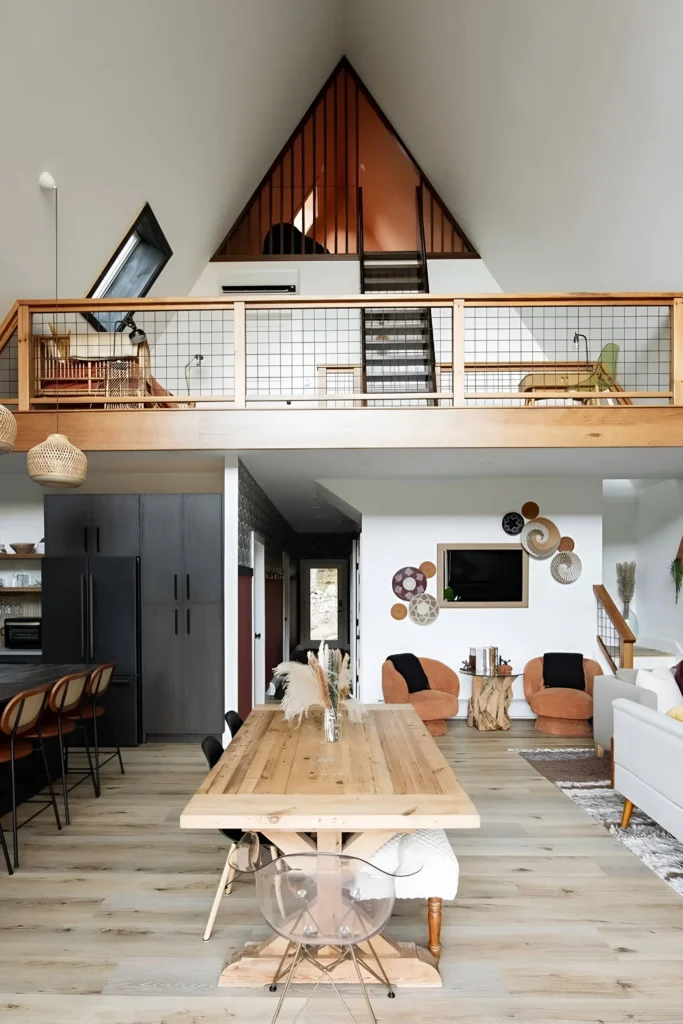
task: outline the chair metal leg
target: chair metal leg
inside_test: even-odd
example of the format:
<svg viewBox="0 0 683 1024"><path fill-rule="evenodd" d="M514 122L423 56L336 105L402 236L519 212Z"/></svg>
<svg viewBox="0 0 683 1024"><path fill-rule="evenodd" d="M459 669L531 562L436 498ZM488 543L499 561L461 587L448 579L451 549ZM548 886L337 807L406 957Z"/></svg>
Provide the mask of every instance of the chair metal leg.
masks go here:
<svg viewBox="0 0 683 1024"><path fill-rule="evenodd" d="M10 743L11 777L12 799L12 819L13 841L13 856L14 868L18 869L19 865L18 842L17 813L16 790L16 781L14 747L14 735L12 735Z"/></svg>
<svg viewBox="0 0 683 1024"><path fill-rule="evenodd" d="M95 793L96 797L99 797L101 792L100 773L100 762L97 724L96 707L93 701L93 715L92 719L93 729L94 753L95 787Z"/></svg>
<svg viewBox="0 0 683 1024"><path fill-rule="evenodd" d="M355 952L353 945L348 948L350 948L351 959L353 960L365 1000L368 1011L372 1024L377 1024L377 1019L374 1013L369 997L365 983L363 979L359 964Z"/></svg>
<svg viewBox="0 0 683 1024"><path fill-rule="evenodd" d="M277 1006L271 1024L275 1024L279 1016L285 999L292 981L295 969L302 958L302 944L299 944L293 958L285 986L279 998Z"/></svg>
<svg viewBox="0 0 683 1024"><path fill-rule="evenodd" d="M57 715L58 734L60 753L60 757L62 780L62 786L65 815L65 821L66 825L70 825L70 816L68 798L67 773L68 769L65 754L64 740L61 723L61 715Z"/></svg>
<svg viewBox="0 0 683 1024"><path fill-rule="evenodd" d="M0 823L0 843L9 875L13 875L13 870L11 861L5 837L4 830Z"/></svg>
<svg viewBox="0 0 683 1024"><path fill-rule="evenodd" d="M216 893L203 937L204 941L208 941L211 936L213 927L220 905L223 895L229 895L228 885L231 891L232 881L234 878L235 870L232 866L231 861L231 856L235 846L234 842L230 848L223 870Z"/></svg>
<svg viewBox="0 0 683 1024"><path fill-rule="evenodd" d="M87 736L85 722L81 715L79 715L80 728L83 736L85 750L94 791L96 797L99 795L90 749Z"/></svg>
<svg viewBox="0 0 683 1024"><path fill-rule="evenodd" d="M58 830L62 829L61 821L59 815L57 803L50 772L46 752L42 735L38 728L39 738L39 742L51 800Z"/></svg>

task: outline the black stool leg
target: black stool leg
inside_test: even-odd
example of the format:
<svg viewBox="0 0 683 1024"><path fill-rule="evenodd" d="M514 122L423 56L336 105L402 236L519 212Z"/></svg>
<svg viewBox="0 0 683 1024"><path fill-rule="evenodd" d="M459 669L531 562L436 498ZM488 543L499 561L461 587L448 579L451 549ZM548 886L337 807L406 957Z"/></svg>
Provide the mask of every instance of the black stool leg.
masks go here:
<svg viewBox="0 0 683 1024"><path fill-rule="evenodd" d="M94 791L96 796L99 796L98 787L90 751L86 729L85 722L81 714L79 713L80 728L82 732L84 744Z"/></svg>
<svg viewBox="0 0 683 1024"><path fill-rule="evenodd" d="M46 752L42 735L38 729L39 736L39 740L43 761L44 767L46 774L49 791L58 830L62 829L55 795L49 768Z"/></svg>
<svg viewBox="0 0 683 1024"><path fill-rule="evenodd" d="M57 716L58 733L60 752L60 757L62 780L63 799L65 812L65 821L66 825L70 825L70 817L68 800L67 769L65 757L64 740L62 732L61 719L61 715Z"/></svg>
<svg viewBox="0 0 683 1024"><path fill-rule="evenodd" d="M13 870L5 837L4 830L0 824L0 842L3 852L9 876L13 874Z"/></svg>
<svg viewBox="0 0 683 1024"><path fill-rule="evenodd" d="M15 756L14 735L12 735L10 742L11 764L12 809L13 850L14 869L18 869L19 865L18 840L17 815L16 788L15 765Z"/></svg>

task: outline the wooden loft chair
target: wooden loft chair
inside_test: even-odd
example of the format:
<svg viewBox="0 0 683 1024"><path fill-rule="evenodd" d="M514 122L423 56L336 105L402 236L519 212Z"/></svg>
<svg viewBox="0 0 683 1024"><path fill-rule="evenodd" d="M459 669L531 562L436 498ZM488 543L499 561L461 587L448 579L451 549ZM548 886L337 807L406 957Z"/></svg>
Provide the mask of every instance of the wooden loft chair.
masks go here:
<svg viewBox="0 0 683 1024"><path fill-rule="evenodd" d="M525 405L534 405L536 399L543 396L536 393L546 391L566 391L571 398L575 392L586 393L576 397L580 401L591 401L589 393L618 392L623 390L616 380L617 366L620 348L615 342L605 344L590 373L580 371L559 369L529 373L523 377L518 386L520 392L534 392L526 398ZM626 398L620 399L616 397L617 404L632 405L632 401Z"/></svg>

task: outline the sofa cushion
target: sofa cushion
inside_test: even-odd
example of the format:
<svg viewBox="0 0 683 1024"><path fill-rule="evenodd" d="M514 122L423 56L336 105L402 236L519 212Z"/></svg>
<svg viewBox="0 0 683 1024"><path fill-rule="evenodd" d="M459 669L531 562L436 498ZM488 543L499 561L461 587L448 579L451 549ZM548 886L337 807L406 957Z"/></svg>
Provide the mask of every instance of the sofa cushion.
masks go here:
<svg viewBox="0 0 683 1024"><path fill-rule="evenodd" d="M661 668L650 671L639 669L635 685L654 692L657 698L657 711L665 715L673 707L680 706L680 693L671 671L665 668Z"/></svg>
<svg viewBox="0 0 683 1024"><path fill-rule="evenodd" d="M557 653L544 653L543 660L543 683L546 688L568 688L585 691L586 687L583 659L583 655L575 653Z"/></svg>
<svg viewBox="0 0 683 1024"><path fill-rule="evenodd" d="M667 713L666 712L667 716L683 724L683 706L671 708Z"/></svg>
<svg viewBox="0 0 683 1024"><path fill-rule="evenodd" d="M588 719L592 717L593 711L593 699L587 692L570 688L552 687L554 688L545 688L532 695L529 704L532 710L538 715L544 717L575 719Z"/></svg>
<svg viewBox="0 0 683 1024"><path fill-rule="evenodd" d="M676 683L682 695L683 695L683 660L676 665L671 669Z"/></svg>
<svg viewBox="0 0 683 1024"><path fill-rule="evenodd" d="M451 694L434 690L428 690L409 695L409 701L413 706L422 720L427 721L452 717L458 713L459 705L458 699Z"/></svg>
<svg viewBox="0 0 683 1024"><path fill-rule="evenodd" d="M430 689L429 681L422 665L418 657L410 652L402 654L390 655L387 660L391 662L398 673L402 676L406 683L409 694L425 691Z"/></svg>

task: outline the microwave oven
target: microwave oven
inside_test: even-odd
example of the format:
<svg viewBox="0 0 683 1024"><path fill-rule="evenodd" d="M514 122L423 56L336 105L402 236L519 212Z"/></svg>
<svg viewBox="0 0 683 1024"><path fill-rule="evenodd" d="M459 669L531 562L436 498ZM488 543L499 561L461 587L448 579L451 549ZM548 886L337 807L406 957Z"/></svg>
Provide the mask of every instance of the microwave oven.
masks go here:
<svg viewBox="0 0 683 1024"><path fill-rule="evenodd" d="M16 650L41 649L41 617L18 617L16 618L4 618L4 642L6 648Z"/></svg>

